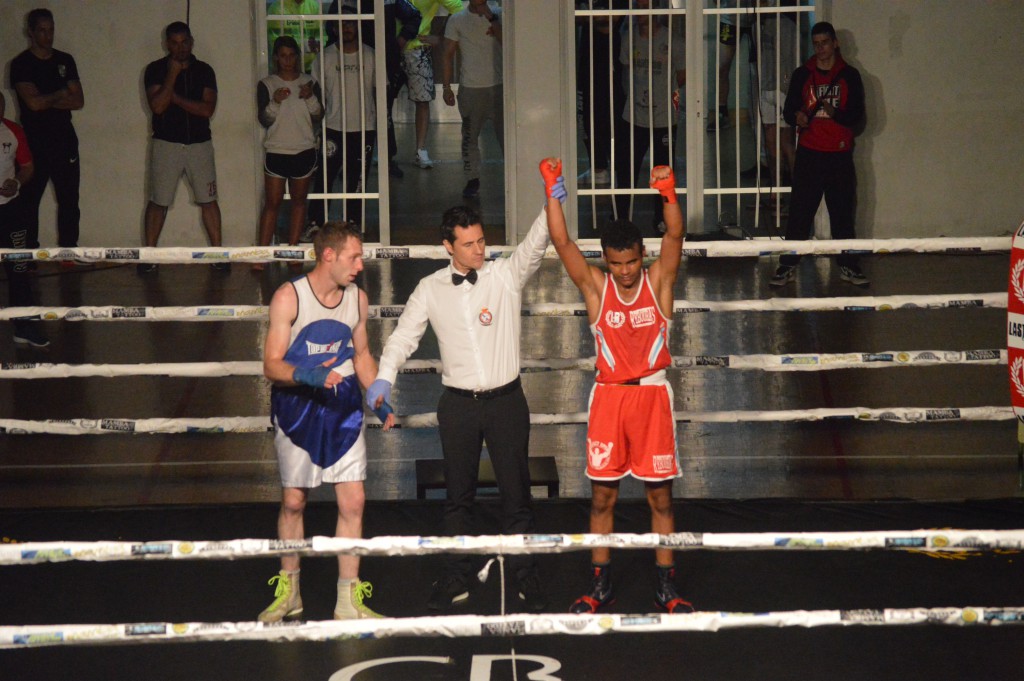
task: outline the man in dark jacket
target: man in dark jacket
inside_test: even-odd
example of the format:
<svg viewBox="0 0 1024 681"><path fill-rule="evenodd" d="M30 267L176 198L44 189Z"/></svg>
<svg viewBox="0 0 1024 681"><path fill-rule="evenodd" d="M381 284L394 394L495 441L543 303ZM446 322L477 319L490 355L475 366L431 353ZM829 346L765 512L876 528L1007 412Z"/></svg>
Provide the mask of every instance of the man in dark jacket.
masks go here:
<svg viewBox="0 0 1024 681"><path fill-rule="evenodd" d="M812 42L815 55L795 71L791 79L783 111L785 121L799 130L786 240L807 240L810 236L815 214L823 195L829 212L832 239L856 239L854 227L856 196L856 177L853 162L854 127L863 119L865 109L863 84L859 72L842 59L834 28L829 22L819 22L812 27ZM856 255L843 254L838 259L841 280L865 287L869 282L861 270ZM780 257L780 264L770 281L771 286L782 286L794 279L800 256L787 254Z"/></svg>

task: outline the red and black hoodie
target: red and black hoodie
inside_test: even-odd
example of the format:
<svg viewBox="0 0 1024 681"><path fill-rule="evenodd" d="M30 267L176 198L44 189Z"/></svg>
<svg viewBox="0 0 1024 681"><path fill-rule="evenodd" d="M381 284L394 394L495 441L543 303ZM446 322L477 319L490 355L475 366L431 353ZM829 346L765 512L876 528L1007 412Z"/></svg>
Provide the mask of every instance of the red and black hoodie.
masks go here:
<svg viewBox="0 0 1024 681"><path fill-rule="evenodd" d="M827 72L818 68L813 57L794 71L783 110L783 116L787 123L796 128L796 114L802 110L810 119L810 126L799 131L799 146L822 152L849 152L853 150L854 128L864 117L864 88L859 72L853 66L849 66L837 52L832 68ZM822 105L827 100L835 109L834 118L828 118Z"/></svg>

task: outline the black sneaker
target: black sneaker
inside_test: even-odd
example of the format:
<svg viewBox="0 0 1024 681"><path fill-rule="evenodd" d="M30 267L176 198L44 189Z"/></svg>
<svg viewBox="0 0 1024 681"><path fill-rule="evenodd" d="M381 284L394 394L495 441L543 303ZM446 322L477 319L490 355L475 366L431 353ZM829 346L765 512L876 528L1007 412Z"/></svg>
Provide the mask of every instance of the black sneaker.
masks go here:
<svg viewBox="0 0 1024 681"><path fill-rule="evenodd" d="M466 579L461 575L449 573L445 575L433 584L433 589L427 605L428 610L434 612L446 612L456 603L466 600L470 596Z"/></svg>
<svg viewBox="0 0 1024 681"><path fill-rule="evenodd" d="M38 323L34 322L16 322L13 339L16 344L30 345L39 348L43 348L50 345L50 341L40 329Z"/></svg>
<svg viewBox="0 0 1024 681"><path fill-rule="evenodd" d="M404 176L404 171L400 168L395 160L391 159L389 162L388 169L389 176L396 179L402 179Z"/></svg>
<svg viewBox="0 0 1024 681"><path fill-rule="evenodd" d="M601 608L614 603L608 565L592 565L593 575L590 591L579 598L570 606L569 612L575 614L594 614Z"/></svg>
<svg viewBox="0 0 1024 681"><path fill-rule="evenodd" d="M230 273L231 269L231 262L216 262L211 265L211 268L216 271L221 272Z"/></svg>
<svg viewBox="0 0 1024 681"><path fill-rule="evenodd" d="M139 263L137 266L137 274L143 275L154 272L158 269L158 265L155 263Z"/></svg>
<svg viewBox="0 0 1024 681"><path fill-rule="evenodd" d="M542 612L547 606L547 601L545 595L543 594L541 581L535 570L530 570L518 577L518 596L524 603L526 610L530 612Z"/></svg>
<svg viewBox="0 0 1024 681"><path fill-rule="evenodd" d="M473 178L467 182L461 196L465 198L474 198L479 195L480 185L480 180L477 178Z"/></svg>
<svg viewBox="0 0 1024 681"><path fill-rule="evenodd" d="M769 280L769 284L774 287L781 287L795 279L796 273L796 266L789 266L783 265L778 267L773 275Z"/></svg>
<svg viewBox="0 0 1024 681"><path fill-rule="evenodd" d="M847 267L843 265L840 269L840 279L857 286L867 286L870 280L866 277L858 266Z"/></svg>
<svg viewBox="0 0 1024 681"><path fill-rule="evenodd" d="M673 581L675 574L674 566L669 568L658 566L658 585L656 593L656 605L663 610L671 614L694 613L693 604L681 597Z"/></svg>

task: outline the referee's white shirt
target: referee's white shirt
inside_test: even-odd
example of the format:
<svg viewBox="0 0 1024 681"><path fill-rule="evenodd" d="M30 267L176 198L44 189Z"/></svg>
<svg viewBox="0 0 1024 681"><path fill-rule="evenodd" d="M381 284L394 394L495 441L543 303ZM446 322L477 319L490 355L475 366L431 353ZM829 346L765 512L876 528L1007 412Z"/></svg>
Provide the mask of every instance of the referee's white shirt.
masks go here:
<svg viewBox="0 0 1024 681"><path fill-rule="evenodd" d="M455 287L451 275L457 272L451 265L421 279L408 301L395 329L389 337L381 356L378 377L394 384L399 369L416 349L429 322L439 342L443 385L466 390L490 390L512 382L520 375L520 334L521 294L526 281L538 269L549 241L546 213L543 209L527 234L508 259L486 261L478 272L478 279L475 285L465 281Z"/></svg>

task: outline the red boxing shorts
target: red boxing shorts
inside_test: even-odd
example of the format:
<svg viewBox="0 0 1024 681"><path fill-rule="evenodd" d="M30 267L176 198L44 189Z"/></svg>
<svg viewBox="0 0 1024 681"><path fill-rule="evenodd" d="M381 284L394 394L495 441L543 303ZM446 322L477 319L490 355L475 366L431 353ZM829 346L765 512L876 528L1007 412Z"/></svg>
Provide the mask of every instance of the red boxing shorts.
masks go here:
<svg viewBox="0 0 1024 681"><path fill-rule="evenodd" d="M591 394L588 424L587 453L587 476L593 480L617 480L629 475L645 481L662 481L680 476L676 451L675 424L672 409L672 390L663 379L657 385L623 385L595 384Z"/></svg>

